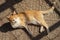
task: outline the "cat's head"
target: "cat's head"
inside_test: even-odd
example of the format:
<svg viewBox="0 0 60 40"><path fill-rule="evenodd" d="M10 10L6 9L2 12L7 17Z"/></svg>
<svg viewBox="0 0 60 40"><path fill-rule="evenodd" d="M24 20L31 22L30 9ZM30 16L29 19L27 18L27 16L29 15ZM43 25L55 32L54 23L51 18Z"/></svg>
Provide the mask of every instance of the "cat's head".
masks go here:
<svg viewBox="0 0 60 40"><path fill-rule="evenodd" d="M13 28L15 28L19 27L20 23L20 19L18 15L18 13L17 15L15 11L14 10L13 15L12 13L9 17L8 15L7 18L11 24Z"/></svg>

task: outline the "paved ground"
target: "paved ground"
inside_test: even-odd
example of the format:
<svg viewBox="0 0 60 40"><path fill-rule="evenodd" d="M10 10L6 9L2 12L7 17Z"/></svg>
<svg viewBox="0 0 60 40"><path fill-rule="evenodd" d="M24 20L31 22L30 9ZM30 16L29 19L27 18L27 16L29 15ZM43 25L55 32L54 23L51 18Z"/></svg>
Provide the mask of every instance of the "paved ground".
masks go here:
<svg viewBox="0 0 60 40"><path fill-rule="evenodd" d="M46 10L50 8L49 4L45 1L47 0L0 0L0 40L59 40L60 38L60 22L59 13L55 11L52 11L54 12L47 14L49 15L44 15L44 17L46 21L50 28L50 32L47 36L45 32L39 33L38 30L39 32L39 27L32 25L28 25L29 27L28 26L29 30L31 30L32 34L32 35L28 33L25 29L13 29L10 24L9 22L8 24L8 21L6 17L8 16L6 15L10 15L14 10L18 13L23 11L26 10ZM51 1L52 0L50 0L50 1Z"/></svg>

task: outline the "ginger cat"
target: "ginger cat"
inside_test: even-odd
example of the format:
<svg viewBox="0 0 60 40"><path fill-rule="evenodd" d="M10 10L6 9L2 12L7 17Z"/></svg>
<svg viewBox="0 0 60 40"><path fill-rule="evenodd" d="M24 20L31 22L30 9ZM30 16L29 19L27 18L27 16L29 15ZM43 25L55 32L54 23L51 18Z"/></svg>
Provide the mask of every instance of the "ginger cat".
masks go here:
<svg viewBox="0 0 60 40"><path fill-rule="evenodd" d="M42 26L41 27L40 33L41 32L43 31L43 27L45 27L47 31L48 34L49 32L49 28L47 24L44 19L43 14L49 13L53 11L54 10L54 6L51 7L51 8L45 11L41 11L33 10L27 10L23 12L21 12L17 14L16 14L15 10L14 13L9 16L8 19L10 22L13 28L16 28L22 26L20 27L25 27L29 33L31 33L28 28L27 24L33 23L31 24L37 24L37 23Z"/></svg>

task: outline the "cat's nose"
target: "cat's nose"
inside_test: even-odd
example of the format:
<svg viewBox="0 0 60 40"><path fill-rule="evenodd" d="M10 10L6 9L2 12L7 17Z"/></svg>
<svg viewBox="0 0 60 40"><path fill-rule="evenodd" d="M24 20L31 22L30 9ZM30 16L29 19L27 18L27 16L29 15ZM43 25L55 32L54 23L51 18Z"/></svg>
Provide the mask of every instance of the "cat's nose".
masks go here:
<svg viewBox="0 0 60 40"><path fill-rule="evenodd" d="M15 23L16 23L16 21L12 21Z"/></svg>
<svg viewBox="0 0 60 40"><path fill-rule="evenodd" d="M16 21L15 22L16 24Z"/></svg>

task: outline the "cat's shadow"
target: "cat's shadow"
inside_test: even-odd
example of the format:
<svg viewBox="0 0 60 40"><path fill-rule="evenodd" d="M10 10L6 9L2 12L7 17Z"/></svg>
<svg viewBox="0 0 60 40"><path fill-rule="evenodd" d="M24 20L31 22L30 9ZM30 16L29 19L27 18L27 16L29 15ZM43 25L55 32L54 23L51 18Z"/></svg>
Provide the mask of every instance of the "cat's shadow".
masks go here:
<svg viewBox="0 0 60 40"><path fill-rule="evenodd" d="M4 24L0 27L0 32L6 33L6 32L10 31L10 32L14 30L21 29L31 38L33 38L33 36L24 28L12 28L11 24L8 22Z"/></svg>
<svg viewBox="0 0 60 40"><path fill-rule="evenodd" d="M8 22L4 24L0 27L0 31L2 32L6 32L16 30L21 28L12 28L11 24Z"/></svg>
<svg viewBox="0 0 60 40"><path fill-rule="evenodd" d="M14 30L21 29L26 31L26 29L24 28L12 28L11 24L9 23L11 22L8 22L4 24L0 27L0 31L3 32L13 31ZM33 25L35 26L37 26L37 25ZM31 25L32 25L34 24L30 24ZM28 25L29 25L29 24L28 24Z"/></svg>

